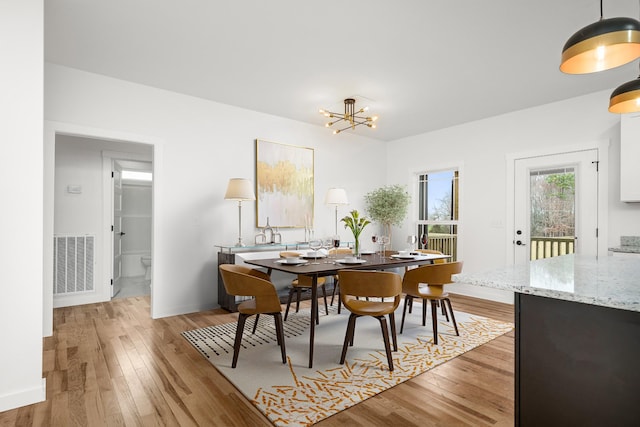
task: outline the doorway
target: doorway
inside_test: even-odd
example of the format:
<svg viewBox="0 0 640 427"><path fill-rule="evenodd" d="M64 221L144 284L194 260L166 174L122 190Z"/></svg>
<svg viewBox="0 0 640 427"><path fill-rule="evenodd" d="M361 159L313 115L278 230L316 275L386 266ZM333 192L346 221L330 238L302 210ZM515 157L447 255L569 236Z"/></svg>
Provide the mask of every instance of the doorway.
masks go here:
<svg viewBox="0 0 640 427"><path fill-rule="evenodd" d="M598 252L599 161L597 148L576 151L514 159L514 211L512 243L513 247L513 263L518 264L526 263L532 260L574 253L597 256Z"/></svg>
<svg viewBox="0 0 640 427"><path fill-rule="evenodd" d="M104 139L98 137L56 134L53 170L53 212L54 260L52 268L54 280L53 289L53 308L108 301L112 296L114 266L113 261L112 217L113 211L111 185L112 166L116 158L121 162L138 162L150 171L153 163L153 145ZM146 231L148 235L145 255L151 255L151 206L149 202ZM149 183L146 190L150 202L152 188ZM142 269L140 258L142 254L138 254L136 259Z"/></svg>
<svg viewBox="0 0 640 427"><path fill-rule="evenodd" d="M117 159L112 159L112 192L111 203L113 208L112 225L112 250L113 254L112 267L112 285L111 298L122 298L149 295L151 290L152 238L153 173L152 162Z"/></svg>

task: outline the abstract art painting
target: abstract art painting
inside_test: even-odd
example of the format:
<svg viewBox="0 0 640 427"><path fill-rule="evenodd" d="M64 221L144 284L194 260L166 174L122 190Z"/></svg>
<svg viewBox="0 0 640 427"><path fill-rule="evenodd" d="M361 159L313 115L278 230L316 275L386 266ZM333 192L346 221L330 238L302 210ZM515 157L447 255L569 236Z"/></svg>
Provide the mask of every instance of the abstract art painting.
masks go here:
<svg viewBox="0 0 640 427"><path fill-rule="evenodd" d="M267 223L267 218L271 227L304 227L313 225L314 185L314 149L277 143L256 139L256 227L264 227Z"/></svg>

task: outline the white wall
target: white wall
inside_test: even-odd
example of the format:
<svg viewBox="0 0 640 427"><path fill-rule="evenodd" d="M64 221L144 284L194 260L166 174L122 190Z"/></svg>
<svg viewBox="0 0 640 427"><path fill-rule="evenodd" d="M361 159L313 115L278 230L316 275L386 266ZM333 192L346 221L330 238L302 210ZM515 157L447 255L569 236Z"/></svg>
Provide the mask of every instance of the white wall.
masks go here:
<svg viewBox="0 0 640 427"><path fill-rule="evenodd" d="M44 400L45 396L45 381L42 376L43 295L42 291L43 275L42 261L43 245L42 233L43 223L43 147L42 143L43 77L43 0L5 0L0 5L0 51L2 58L0 69L0 136L0 157L2 164L0 171L0 186L3 202L0 226L0 260L3 296L0 300L0 388L0 412Z"/></svg>
<svg viewBox="0 0 640 427"><path fill-rule="evenodd" d="M334 229L333 208L322 204L327 188L338 186L346 188L352 205L338 211L343 216L348 208L362 209L362 195L384 183L385 159L385 144L365 137L348 133L333 135L324 128L122 81L46 63L45 72L45 120L155 138L154 179L154 278L152 302L153 318L213 308L217 303L217 244L233 244L237 239L237 203L224 200L224 193L229 177L247 177L255 182L255 138L276 142L315 148L315 227L318 233L332 234ZM243 203L243 238L251 240L255 232L255 209L252 203ZM304 232L299 229L282 231L284 241L302 240ZM344 240L349 236L345 230L339 227Z"/></svg>
<svg viewBox="0 0 640 427"><path fill-rule="evenodd" d="M619 116L607 112L609 90L580 97L407 138L389 144L387 154L389 183L413 183L415 172L459 165L463 168L461 174L461 254L468 272L491 269L504 265L510 245L504 245L512 231L507 229L507 181L506 156L518 153L574 147L578 145L610 142L608 164L601 165L601 171L606 171L609 184L608 222L601 224L601 234L610 246L619 244L619 235L640 235L640 204L626 204L619 202ZM397 234L410 234L408 229Z"/></svg>

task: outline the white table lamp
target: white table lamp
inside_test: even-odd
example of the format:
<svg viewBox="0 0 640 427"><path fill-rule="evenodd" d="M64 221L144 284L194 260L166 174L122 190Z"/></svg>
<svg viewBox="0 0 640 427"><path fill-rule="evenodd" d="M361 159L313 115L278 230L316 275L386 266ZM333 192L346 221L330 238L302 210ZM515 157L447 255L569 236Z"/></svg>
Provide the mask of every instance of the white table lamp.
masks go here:
<svg viewBox="0 0 640 427"><path fill-rule="evenodd" d="M238 241L235 246L241 247L244 246L241 235L241 207L242 201L249 200L255 200L255 196L251 182L247 179L241 178L231 178L229 181L225 195L225 200L238 200L238 216L239 220Z"/></svg>
<svg viewBox="0 0 640 427"><path fill-rule="evenodd" d="M335 205L335 234L338 235L337 226L338 218L338 214L337 210L339 205L345 205L349 203L348 200L347 195L345 190L341 188L330 188L327 192L325 198L325 204L330 205Z"/></svg>

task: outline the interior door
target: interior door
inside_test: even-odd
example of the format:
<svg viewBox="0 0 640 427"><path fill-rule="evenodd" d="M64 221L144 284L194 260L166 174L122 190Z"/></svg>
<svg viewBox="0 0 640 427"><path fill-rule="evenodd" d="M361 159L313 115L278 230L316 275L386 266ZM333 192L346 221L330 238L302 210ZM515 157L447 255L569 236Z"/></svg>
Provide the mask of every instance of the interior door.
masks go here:
<svg viewBox="0 0 640 427"><path fill-rule="evenodd" d="M122 229L122 177L122 169L118 162L114 160L112 170L113 204L112 236L113 240L113 267L111 296L112 298L120 292L122 284L121 278L122 266L122 236L125 234Z"/></svg>
<svg viewBox="0 0 640 427"><path fill-rule="evenodd" d="M597 256L598 242L598 149L585 150L558 154L516 159L514 166L514 221L513 240L514 264L522 264L531 260L573 253L587 254Z"/></svg>

